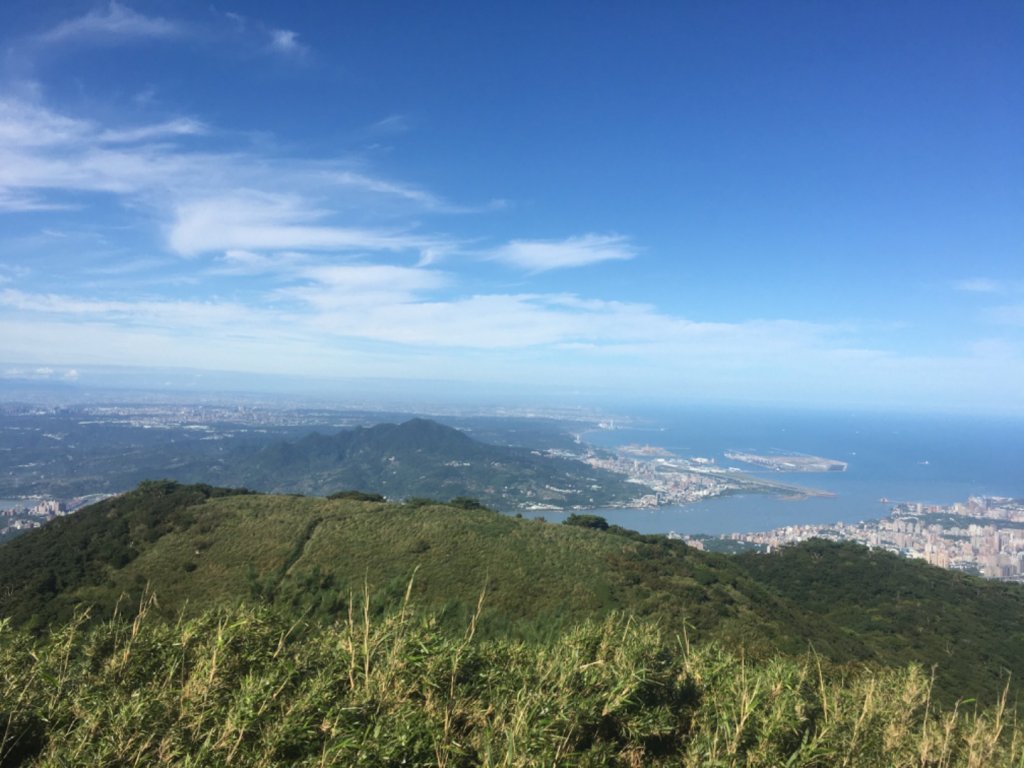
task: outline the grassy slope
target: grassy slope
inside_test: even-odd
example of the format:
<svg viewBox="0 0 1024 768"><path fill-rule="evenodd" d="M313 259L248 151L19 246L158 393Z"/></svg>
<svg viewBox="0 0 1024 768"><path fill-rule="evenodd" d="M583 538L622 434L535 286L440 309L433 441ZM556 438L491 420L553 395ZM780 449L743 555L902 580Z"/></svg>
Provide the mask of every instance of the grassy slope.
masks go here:
<svg viewBox="0 0 1024 768"><path fill-rule="evenodd" d="M125 606L135 605L148 583L159 598L159 612L171 618L183 610L196 615L216 603L259 602L322 618L344 614L366 585L377 608L396 605L414 573L415 605L437 614L442 625L462 628L486 586L481 637L551 638L570 625L616 611L657 620L668 635L688 634L692 640L712 639L761 657L777 651L801 654L810 644L827 659L845 662L861 660L938 665L938 690L948 699L979 694L993 701L1010 669L1018 680L1024 672L1024 643L1019 641L1022 591L851 548L817 550L813 544L776 557L742 558L705 554L661 538L634 537L502 516L489 511L283 496L225 495L212 489L157 483L101 504L0 547L0 615L30 626L68 620L77 605L92 604L98 617L110 616L122 594Z"/></svg>
<svg viewBox="0 0 1024 768"><path fill-rule="evenodd" d="M168 615L190 602L198 608L220 599L259 599L324 613L341 612L368 584L378 605L393 604L403 593L411 577L417 604L441 613L460 626L486 587L483 634L542 634L615 610L660 618L671 631L709 632L751 645L801 651L812 637L831 644L806 618L744 576L725 558L709 557L674 543L637 541L584 529L508 517L484 510L464 510L438 505L412 506L276 496L249 496L210 500L194 525L169 533L111 577L111 583L79 591L74 597L87 602L109 601L115 594L136 592L150 581ZM866 654L866 649L851 641L835 651Z"/></svg>
<svg viewBox="0 0 1024 768"><path fill-rule="evenodd" d="M171 482L142 483L135 491L93 505L71 516L56 519L45 526L5 543L0 551L0 617L10 617L16 624L43 625L72 618L75 602L72 593L86 585L111 585L110 575L133 560L170 532L194 526L198 510L206 500L244 491L233 491L200 485L182 486Z"/></svg>
<svg viewBox="0 0 1024 768"><path fill-rule="evenodd" d="M177 623L157 621L144 605L134 622L122 618L86 629L70 624L37 641L0 623L0 766L119 765L351 766L693 766L915 768L940 765L949 768L1020 765L1024 757L1024 733L998 704L940 711L931 698L927 675L917 668L858 672L839 678L823 673L813 657L768 659L755 663L712 645L690 647L666 637L651 623L617 619L585 624L543 642L482 641L470 630L452 634L438 632L431 619L402 608L375 619L357 609L352 617L330 625L298 622L265 609L239 608L207 611Z"/></svg>

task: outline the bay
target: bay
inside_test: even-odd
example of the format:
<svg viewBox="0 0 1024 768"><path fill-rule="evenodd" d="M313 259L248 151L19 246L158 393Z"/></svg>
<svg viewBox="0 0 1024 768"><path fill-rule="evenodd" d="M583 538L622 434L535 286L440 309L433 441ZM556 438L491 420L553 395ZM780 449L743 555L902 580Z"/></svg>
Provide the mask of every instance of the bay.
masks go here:
<svg viewBox="0 0 1024 768"><path fill-rule="evenodd" d="M685 459L698 456L714 459L719 466L738 466L745 472L783 482L830 491L836 496L793 501L763 494L725 496L689 505L662 507L654 510L610 509L596 510L611 522L646 533L668 532L721 534L763 530L797 524L852 522L883 517L894 502L909 501L946 505L978 495L1024 498L1024 419L966 416L732 408L641 411L615 421L611 428L588 431L580 439L598 447L611 448L629 444L643 444L663 448ZM789 473L762 470L725 459L724 452L731 449L755 452L796 452L848 462L847 472ZM556 520L563 515L544 511L546 518Z"/></svg>

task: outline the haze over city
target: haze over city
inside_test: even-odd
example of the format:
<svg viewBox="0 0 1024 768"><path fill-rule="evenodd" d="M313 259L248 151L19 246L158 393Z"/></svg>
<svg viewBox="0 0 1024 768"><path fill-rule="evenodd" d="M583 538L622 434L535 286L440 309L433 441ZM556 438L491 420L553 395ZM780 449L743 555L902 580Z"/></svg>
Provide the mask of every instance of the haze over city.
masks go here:
<svg viewBox="0 0 1024 768"><path fill-rule="evenodd" d="M623 398L1024 413L1024 55L1024 7L1017 3L686 3L637 7L607 3L483 5L350 3L54 2L7 0L0 8L0 377L25 380L110 381L112 365L133 383L198 380L241 388L261 375L330 381L440 382L454 394L496 390L619 393Z"/></svg>

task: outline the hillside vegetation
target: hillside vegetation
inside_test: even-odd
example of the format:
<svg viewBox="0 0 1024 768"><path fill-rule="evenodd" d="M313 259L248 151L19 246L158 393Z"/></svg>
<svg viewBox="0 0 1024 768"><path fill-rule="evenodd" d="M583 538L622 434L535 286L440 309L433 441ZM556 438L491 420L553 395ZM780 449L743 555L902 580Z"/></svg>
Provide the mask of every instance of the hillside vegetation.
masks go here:
<svg viewBox="0 0 1024 768"><path fill-rule="evenodd" d="M0 616L35 633L67 622L86 605L97 618L129 613L148 589L160 599L152 612L168 620L198 616L215 607L233 608L243 603L267 606L286 615L328 624L349 611L367 589L375 611L386 612L399 603L413 574L412 601L445 632L459 634L473 614L482 589L488 594L475 626L479 638L545 642L586 621L599 621L616 612L656 622L663 632L699 643L714 641L749 658L768 659L780 653L797 656L813 648L825 668L840 670L859 664L896 667L916 662L935 676L934 697L946 703L975 696L994 702L1010 678L1012 702L1024 671L1024 590L936 569L856 547L814 543L773 555L740 557L706 554L661 537L517 519L464 503L462 507L420 501L398 504L369 500L272 496L154 481L0 546Z"/></svg>
<svg viewBox="0 0 1024 768"><path fill-rule="evenodd" d="M479 640L472 618L460 634L441 633L432 618L415 614L408 603L377 619L364 600L336 623L297 622L265 608L212 609L172 623L156 618L149 598L133 621L122 617L84 629L80 617L38 641L0 621L0 765L451 766L775 766L893 768L931 766L978 768L1019 765L1024 758L1024 734L1006 712L1005 701L940 709L933 703L928 675L918 668L827 673L813 656L751 660L713 644L696 647L665 635L654 623L613 616L602 622L587 622L542 642Z"/></svg>
<svg viewBox="0 0 1024 768"><path fill-rule="evenodd" d="M994 691L1011 673L1017 683L1024 672L1020 665L1024 646L1024 587L986 580L959 572L938 569L919 560L906 559L849 543L839 544L819 540L784 549L770 556L749 554L737 555L735 563L762 585L868 644L875 652L875 659L887 664L899 664L911 659L937 666L942 688L948 691Z"/></svg>

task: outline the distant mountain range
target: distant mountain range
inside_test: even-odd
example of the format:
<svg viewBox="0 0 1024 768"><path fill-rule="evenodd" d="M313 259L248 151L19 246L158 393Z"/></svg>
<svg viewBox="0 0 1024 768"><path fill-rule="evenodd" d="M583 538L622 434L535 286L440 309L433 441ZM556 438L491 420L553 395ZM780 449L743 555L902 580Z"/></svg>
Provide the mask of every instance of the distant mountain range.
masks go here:
<svg viewBox="0 0 1024 768"><path fill-rule="evenodd" d="M460 431L427 419L415 418L400 424L383 424L340 431L330 435L314 433L295 441L279 441L257 449L240 448L227 453L213 465L202 463L176 469L176 478L271 492L327 495L345 489L359 489L398 499L417 496L446 500L456 497L471 497L497 509L509 511L526 504L549 505L562 508L602 506L625 503L651 491L644 486L629 482L621 475L594 468L578 460L551 456L531 449L481 443Z"/></svg>
<svg viewBox="0 0 1024 768"><path fill-rule="evenodd" d="M460 430L425 419L336 430L325 427L192 420L165 407L152 415L138 409L41 412L28 408L0 414L0 429L6 440L0 462L0 498L39 495L67 498L86 494L124 491L150 478L246 487L263 491L325 495L352 488L399 499L418 495L445 500L458 496L471 496L496 509L510 512L529 504L562 508L619 505L650 491L644 486L627 482L625 477L532 447L536 445L564 448L572 440L563 432L536 421L514 422L510 433L502 434L503 420L483 420L473 425L474 433L489 436L495 443L478 441ZM324 413L321 418L331 420L350 418L347 414ZM518 446L500 444L503 438L517 441Z"/></svg>

